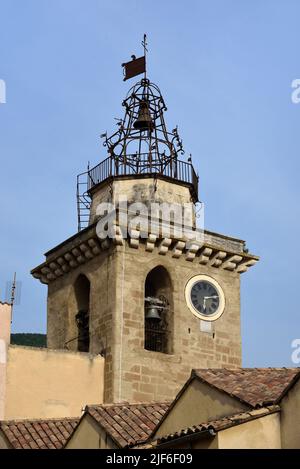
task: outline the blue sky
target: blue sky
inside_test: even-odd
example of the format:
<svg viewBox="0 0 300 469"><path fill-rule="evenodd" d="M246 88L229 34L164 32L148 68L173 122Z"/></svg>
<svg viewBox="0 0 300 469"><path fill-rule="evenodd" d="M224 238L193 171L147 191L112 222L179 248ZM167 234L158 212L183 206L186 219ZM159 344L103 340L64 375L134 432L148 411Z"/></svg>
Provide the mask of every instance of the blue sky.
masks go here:
<svg viewBox="0 0 300 469"><path fill-rule="evenodd" d="M300 3L296 0L215 0L165 1L35 0L0 0L0 78L6 81L8 102L0 107L0 295L3 299L6 284L15 270L22 283L21 303L15 307L13 326L14 332L46 330L46 288L30 276L30 269L43 261L43 253L76 232L76 174L85 169L88 160L94 165L107 155L99 139L100 132L114 130L114 118L122 116L121 102L132 83L122 81L121 63L129 59L132 53L141 54L140 42L144 31L148 34L149 48L148 69L150 79L160 86L168 107L166 118L170 130L177 124L187 152L191 152L200 177L200 199L205 202L206 228L246 240L250 251L261 256L261 261L242 277L241 301L242 305L243 366L291 366L291 341L300 336L298 285L300 253L298 243L300 233L299 212L299 142L300 106L291 102L291 81L300 77L299 40Z"/></svg>

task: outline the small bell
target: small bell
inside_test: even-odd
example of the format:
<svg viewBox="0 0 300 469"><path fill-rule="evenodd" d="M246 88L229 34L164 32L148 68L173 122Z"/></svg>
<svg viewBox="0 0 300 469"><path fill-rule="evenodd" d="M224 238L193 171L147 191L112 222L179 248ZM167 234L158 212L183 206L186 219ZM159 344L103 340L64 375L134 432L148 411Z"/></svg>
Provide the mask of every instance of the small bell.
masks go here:
<svg viewBox="0 0 300 469"><path fill-rule="evenodd" d="M160 313L159 315L158 307L154 305L150 305L146 307L145 319L157 320L161 320Z"/></svg>
<svg viewBox="0 0 300 469"><path fill-rule="evenodd" d="M153 123L149 110L147 101L141 101L139 107L138 117L136 121L134 123L134 128L141 131L146 130L150 130L150 132L153 128Z"/></svg>

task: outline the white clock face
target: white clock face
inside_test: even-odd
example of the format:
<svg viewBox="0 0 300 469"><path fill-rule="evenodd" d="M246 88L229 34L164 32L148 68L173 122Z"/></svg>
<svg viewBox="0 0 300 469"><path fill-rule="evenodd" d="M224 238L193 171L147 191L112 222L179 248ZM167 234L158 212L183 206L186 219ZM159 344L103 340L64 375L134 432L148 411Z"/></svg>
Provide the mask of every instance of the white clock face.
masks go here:
<svg viewBox="0 0 300 469"><path fill-rule="evenodd" d="M213 321L219 318L224 311L225 301L224 293L218 283L210 277L205 275L198 275L189 280L186 286L185 294L188 307L197 317L207 321Z"/></svg>

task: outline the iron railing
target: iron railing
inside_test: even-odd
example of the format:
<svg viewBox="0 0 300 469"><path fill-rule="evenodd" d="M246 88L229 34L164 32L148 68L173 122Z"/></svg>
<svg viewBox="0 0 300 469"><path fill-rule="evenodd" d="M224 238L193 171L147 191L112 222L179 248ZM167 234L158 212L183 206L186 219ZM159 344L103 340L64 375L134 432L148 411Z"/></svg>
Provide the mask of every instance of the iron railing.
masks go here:
<svg viewBox="0 0 300 469"><path fill-rule="evenodd" d="M175 159L171 159L168 163L160 161L155 154L150 160L149 153L140 154L138 159L134 159L135 155L130 155L121 161L114 159L110 156L94 167L86 172L82 173L77 176L77 203L78 225L78 231L80 231L88 226L89 222L91 198L89 191L95 186L113 177L120 176L134 176L139 177L144 175L163 176L176 181L183 182L191 186L194 202L198 202L198 177L191 163Z"/></svg>
<svg viewBox="0 0 300 469"><path fill-rule="evenodd" d="M154 320L149 319L145 319L145 339L144 348L151 351L164 353L168 353L168 335L169 333L166 327L166 325Z"/></svg>
<svg viewBox="0 0 300 469"><path fill-rule="evenodd" d="M198 177L191 163L175 159L171 159L167 164L158 159L156 155L149 157L148 153L142 153L135 161L134 156L136 155L129 155L121 161L109 157L88 171L87 174L88 178L87 185L88 190L101 183L107 179L118 176L158 175L186 183L192 186L195 198L198 200Z"/></svg>

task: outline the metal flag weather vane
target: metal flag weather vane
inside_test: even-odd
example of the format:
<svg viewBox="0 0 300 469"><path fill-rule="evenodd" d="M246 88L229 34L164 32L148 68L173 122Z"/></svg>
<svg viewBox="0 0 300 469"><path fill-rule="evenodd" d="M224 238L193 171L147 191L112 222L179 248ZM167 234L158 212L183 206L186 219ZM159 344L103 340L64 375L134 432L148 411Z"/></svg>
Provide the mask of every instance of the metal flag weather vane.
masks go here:
<svg viewBox="0 0 300 469"><path fill-rule="evenodd" d="M147 42L147 37L145 33L144 35L142 45L144 49L144 55L138 58L134 55L131 56L132 60L128 62L122 64L122 66L124 70L124 78L123 80L125 81L138 75L144 73L144 77L146 78L146 62Z"/></svg>

